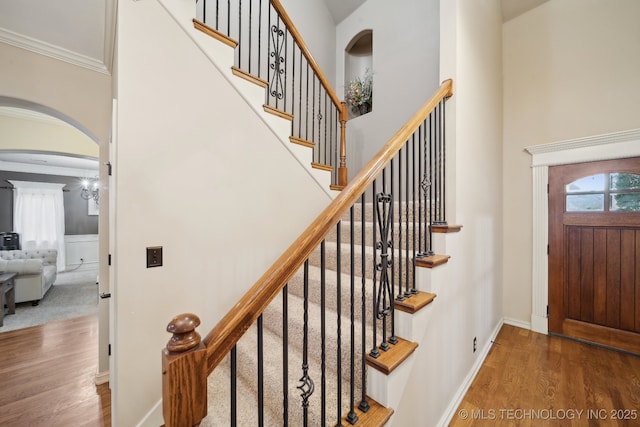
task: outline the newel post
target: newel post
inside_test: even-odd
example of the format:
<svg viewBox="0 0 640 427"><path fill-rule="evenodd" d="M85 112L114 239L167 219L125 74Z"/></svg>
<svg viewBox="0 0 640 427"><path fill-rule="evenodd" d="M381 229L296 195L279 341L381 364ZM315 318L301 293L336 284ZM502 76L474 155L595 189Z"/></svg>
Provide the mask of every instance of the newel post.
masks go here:
<svg viewBox="0 0 640 427"><path fill-rule="evenodd" d="M199 334L195 330L200 323L198 316L190 313L185 313L174 317L165 329L173 334L162 353L162 372L163 414L166 427L189 427L198 426L203 418L207 415L207 364L206 349Z"/></svg>
<svg viewBox="0 0 640 427"><path fill-rule="evenodd" d="M348 181L348 170L346 164L346 125L348 118L348 110L346 102L342 101L341 104L340 114L339 118L340 124L340 161L338 171L338 185L343 187L347 185Z"/></svg>

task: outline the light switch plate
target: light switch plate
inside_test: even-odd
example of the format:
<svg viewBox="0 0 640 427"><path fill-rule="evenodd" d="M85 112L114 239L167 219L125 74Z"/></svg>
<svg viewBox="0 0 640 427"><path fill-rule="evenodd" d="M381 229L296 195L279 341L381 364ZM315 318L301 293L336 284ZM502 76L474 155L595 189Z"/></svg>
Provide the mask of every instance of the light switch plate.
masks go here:
<svg viewBox="0 0 640 427"><path fill-rule="evenodd" d="M163 257L162 250L163 250L162 246L158 246L154 247L146 247L147 255L147 268L163 266Z"/></svg>

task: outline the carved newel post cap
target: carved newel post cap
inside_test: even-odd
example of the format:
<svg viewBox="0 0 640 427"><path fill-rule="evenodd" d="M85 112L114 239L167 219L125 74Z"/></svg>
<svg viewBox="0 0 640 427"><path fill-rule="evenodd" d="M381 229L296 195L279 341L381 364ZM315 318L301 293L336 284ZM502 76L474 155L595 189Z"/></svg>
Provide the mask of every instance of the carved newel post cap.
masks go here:
<svg viewBox="0 0 640 427"><path fill-rule="evenodd" d="M201 341L201 337L195 330L200 324L200 320L197 315L190 313L184 313L174 317L167 326L166 330L173 334L166 347L168 351L176 353L186 352L198 346Z"/></svg>

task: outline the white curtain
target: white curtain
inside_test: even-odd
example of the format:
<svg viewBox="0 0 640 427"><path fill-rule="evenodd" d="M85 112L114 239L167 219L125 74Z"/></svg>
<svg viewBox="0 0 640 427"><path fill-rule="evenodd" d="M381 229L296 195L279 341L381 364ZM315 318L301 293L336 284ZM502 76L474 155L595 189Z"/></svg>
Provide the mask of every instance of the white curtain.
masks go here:
<svg viewBox="0 0 640 427"><path fill-rule="evenodd" d="M57 249L58 253L57 260L57 272L64 271L66 263L64 234L65 236L65 228L63 194L62 188L66 184L60 184L33 182L18 181L10 180L14 188L14 231L20 234L21 249Z"/></svg>

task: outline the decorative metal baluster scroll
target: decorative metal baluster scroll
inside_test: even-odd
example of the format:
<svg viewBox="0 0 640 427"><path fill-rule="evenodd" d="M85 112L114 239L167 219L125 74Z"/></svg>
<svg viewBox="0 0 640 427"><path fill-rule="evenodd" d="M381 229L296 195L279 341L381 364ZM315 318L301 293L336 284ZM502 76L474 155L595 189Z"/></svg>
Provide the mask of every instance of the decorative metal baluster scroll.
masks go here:
<svg viewBox="0 0 640 427"><path fill-rule="evenodd" d="M304 287L304 296L303 335L303 356L302 367L303 375L300 379L301 384L297 387L301 392L303 412L303 426L306 427L308 424L308 415L309 399L314 391L314 382L309 376L308 353L308 317L309 311L308 307L309 301L309 261L307 260L304 264L304 277L303 281Z"/></svg>
<svg viewBox="0 0 640 427"><path fill-rule="evenodd" d="M271 42L274 49L269 53L272 60L269 66L274 73L271 81L271 85L269 89L270 95L278 99L282 99L283 97L284 86L283 77L286 69L285 60L282 54L285 48L284 46L286 38L283 30L279 29L276 25L272 25L271 30Z"/></svg>
<svg viewBox="0 0 640 427"><path fill-rule="evenodd" d="M383 321L383 333L382 342L379 348L385 351L389 349L389 345L386 338L387 333L386 328L387 319L392 315L393 305L393 299L389 271L393 262L392 254L393 248L393 240L391 235L392 213L392 195L384 193L376 193L375 215L380 233L380 239L376 243L376 247L379 251L379 260L376 260L375 269L380 272L376 304L376 318Z"/></svg>

